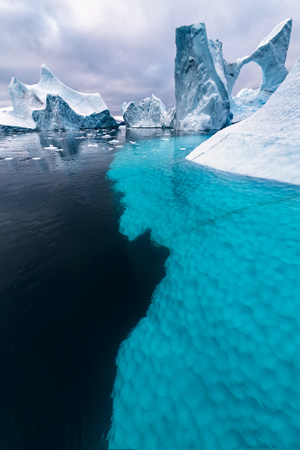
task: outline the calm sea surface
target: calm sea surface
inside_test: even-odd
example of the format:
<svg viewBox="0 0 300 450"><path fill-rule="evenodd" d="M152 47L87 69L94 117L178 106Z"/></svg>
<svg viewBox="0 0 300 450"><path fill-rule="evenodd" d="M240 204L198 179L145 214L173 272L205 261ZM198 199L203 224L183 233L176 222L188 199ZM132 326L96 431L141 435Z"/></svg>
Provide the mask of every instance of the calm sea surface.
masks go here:
<svg viewBox="0 0 300 450"><path fill-rule="evenodd" d="M146 312L154 288L164 275L164 263L169 250L152 244L148 231L131 243L119 233L119 217L122 212L121 197L112 191L112 182L105 176L114 154L126 140L133 138L123 131L68 134L22 134L3 137L0 141L0 359L0 450L37 450L98 449L108 447L103 437L108 433L112 409L110 397L115 376L115 360L120 343Z"/></svg>

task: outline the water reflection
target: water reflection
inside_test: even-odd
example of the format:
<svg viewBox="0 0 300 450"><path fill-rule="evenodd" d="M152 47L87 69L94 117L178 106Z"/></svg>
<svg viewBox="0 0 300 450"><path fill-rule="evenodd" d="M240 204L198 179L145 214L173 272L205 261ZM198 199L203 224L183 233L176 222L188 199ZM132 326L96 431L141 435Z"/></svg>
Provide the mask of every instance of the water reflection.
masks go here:
<svg viewBox="0 0 300 450"><path fill-rule="evenodd" d="M0 170L9 171L13 172L23 168L19 163L28 163L35 164L37 171L65 170L66 168L62 161L67 160L75 162L80 152L87 157L91 154L97 151L115 151L126 143L126 136L125 129L121 127L120 129L108 130L109 129L59 132L54 132L8 133L0 135Z"/></svg>

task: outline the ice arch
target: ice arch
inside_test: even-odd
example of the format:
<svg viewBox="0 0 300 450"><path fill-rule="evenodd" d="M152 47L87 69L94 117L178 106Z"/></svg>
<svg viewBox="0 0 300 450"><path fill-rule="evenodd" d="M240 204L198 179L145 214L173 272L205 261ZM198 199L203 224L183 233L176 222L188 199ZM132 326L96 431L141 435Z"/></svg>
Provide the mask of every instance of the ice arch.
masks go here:
<svg viewBox="0 0 300 450"><path fill-rule="evenodd" d="M239 59L235 62L229 63L223 58L222 43L207 38L206 28L204 23L181 27L176 29L176 44L177 50L175 64L176 129L211 132L227 126L233 121L239 121L251 115L264 104L285 78L288 72L285 66L285 62L292 28L292 19L286 19L275 27L259 44L252 54ZM251 61L256 63L262 68L262 80L259 89L251 92L251 98L243 98L240 103L241 107L236 108L235 100L231 95L233 87L242 68Z"/></svg>
<svg viewBox="0 0 300 450"><path fill-rule="evenodd" d="M274 92L279 86L285 78L288 72L285 66L285 62L290 40L290 36L292 27L292 19L286 19L275 27L259 44L252 54L238 59L233 63L229 63L225 60L225 72L228 88L230 94L238 76L243 66L253 61L260 65L262 70L262 81L260 86L260 90Z"/></svg>
<svg viewBox="0 0 300 450"><path fill-rule="evenodd" d="M257 89L261 85L262 77L262 70L260 65L255 62L251 61L251 62L243 66L238 77L237 78L235 83L232 89L232 96L236 96L241 90L246 89Z"/></svg>

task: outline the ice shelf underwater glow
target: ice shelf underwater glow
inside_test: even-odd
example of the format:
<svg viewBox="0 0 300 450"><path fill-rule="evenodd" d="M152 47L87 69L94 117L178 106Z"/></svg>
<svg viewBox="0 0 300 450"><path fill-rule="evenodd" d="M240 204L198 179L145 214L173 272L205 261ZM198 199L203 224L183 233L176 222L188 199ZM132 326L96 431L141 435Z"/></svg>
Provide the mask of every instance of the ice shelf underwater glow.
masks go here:
<svg viewBox="0 0 300 450"><path fill-rule="evenodd" d="M244 177L212 170L186 161L185 155L206 137L192 136L140 141L138 146L129 144L117 153L109 173L115 187L121 194L124 208L119 230L131 240L150 229L153 242L169 247L170 255L166 262L166 276L157 287L146 315L120 346L117 361L118 370L113 392L114 409L109 442L109 449L155 450L244 449L298 448L300 429L300 308L299 303L300 281L300 187Z"/></svg>
<svg viewBox="0 0 300 450"><path fill-rule="evenodd" d="M162 102L154 96L145 99L137 105L135 102L125 103L122 106L123 115L126 125L130 127L167 127L196 132L206 132L217 131L233 122L239 121L249 116L259 109L269 98L285 78L288 72L285 66L285 62L290 40L292 25L292 19L287 19L276 26L259 44L252 54L239 59L233 63L229 63L223 58L222 43L217 40L208 39L204 23L176 28L175 90L176 107L167 111ZM242 67L250 62L254 62L261 66L263 75L260 87L256 90L248 89L242 90L236 97L232 97L231 92Z"/></svg>
<svg viewBox="0 0 300 450"><path fill-rule="evenodd" d="M17 79L13 78L9 87L9 91L12 102L12 108L4 108L0 109L0 129L5 130L11 129L28 131L29 130L57 130L87 128L114 128L119 126L110 113L107 106L99 94L86 94L75 91L69 88L59 81L45 65L41 66L41 78L38 84L29 86L22 83Z"/></svg>

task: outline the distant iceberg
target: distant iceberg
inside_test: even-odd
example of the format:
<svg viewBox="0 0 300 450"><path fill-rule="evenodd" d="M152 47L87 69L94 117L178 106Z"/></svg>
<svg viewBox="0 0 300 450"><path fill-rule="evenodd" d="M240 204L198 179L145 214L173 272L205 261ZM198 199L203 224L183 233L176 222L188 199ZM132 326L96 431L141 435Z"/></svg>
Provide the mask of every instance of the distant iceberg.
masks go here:
<svg viewBox="0 0 300 450"><path fill-rule="evenodd" d="M131 128L173 128L175 108L168 110L159 98L152 94L151 97L146 98L138 104L132 101L128 103L124 102L121 107L125 124Z"/></svg>
<svg viewBox="0 0 300 450"><path fill-rule="evenodd" d="M289 183L300 184L300 57L289 74L267 103L253 115L239 123L220 131L196 148L193 152L188 155L187 159L220 170L256 177L276 180Z"/></svg>
<svg viewBox="0 0 300 450"><path fill-rule="evenodd" d="M12 108L4 108L0 109L0 129L33 130L56 130L90 128L113 128L119 126L111 115L107 107L100 94L86 94L74 91L59 81L45 65L42 65L41 72L41 78L38 84L32 85L25 85L17 79L13 78L9 87L9 92L12 102Z"/></svg>

